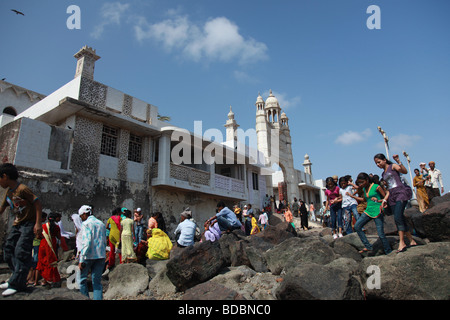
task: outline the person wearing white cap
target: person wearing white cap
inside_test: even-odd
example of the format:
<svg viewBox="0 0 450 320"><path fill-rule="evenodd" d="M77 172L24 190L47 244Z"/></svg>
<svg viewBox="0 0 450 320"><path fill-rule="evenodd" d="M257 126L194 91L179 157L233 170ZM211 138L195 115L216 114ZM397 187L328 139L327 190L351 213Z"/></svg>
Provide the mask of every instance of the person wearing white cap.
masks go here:
<svg viewBox="0 0 450 320"><path fill-rule="evenodd" d="M192 212L188 210L184 210L181 214L180 223L177 227L174 233L175 233L177 240L177 247L185 247L189 246L194 245L194 240L196 228L196 224L190 220L192 216Z"/></svg>
<svg viewBox="0 0 450 320"><path fill-rule="evenodd" d="M103 222L92 215L92 206L84 205L79 209L78 213L82 221L82 241L79 260L80 278L80 292L89 298L89 294L87 284L87 278L90 270L91 274L93 287L93 300L102 300L103 296L102 291L101 277L104 269L106 249L106 228Z"/></svg>

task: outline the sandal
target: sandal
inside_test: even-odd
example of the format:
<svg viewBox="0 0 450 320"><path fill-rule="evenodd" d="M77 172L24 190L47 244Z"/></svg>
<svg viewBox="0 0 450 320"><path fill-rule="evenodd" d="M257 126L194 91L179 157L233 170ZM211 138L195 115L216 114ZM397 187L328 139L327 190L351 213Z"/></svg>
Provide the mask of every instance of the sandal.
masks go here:
<svg viewBox="0 0 450 320"><path fill-rule="evenodd" d="M395 252L399 253L404 252L407 250L407 246L405 246L401 249L399 249Z"/></svg>
<svg viewBox="0 0 450 320"><path fill-rule="evenodd" d="M363 249L358 252L361 254L369 252L370 251L366 248Z"/></svg>

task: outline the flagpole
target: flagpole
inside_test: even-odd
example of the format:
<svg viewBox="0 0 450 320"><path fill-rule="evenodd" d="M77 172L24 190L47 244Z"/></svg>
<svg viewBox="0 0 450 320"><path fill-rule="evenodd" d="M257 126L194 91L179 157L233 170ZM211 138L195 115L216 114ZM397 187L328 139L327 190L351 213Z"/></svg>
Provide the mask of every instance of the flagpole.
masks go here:
<svg viewBox="0 0 450 320"><path fill-rule="evenodd" d="M379 126L378 127L377 126L378 130L382 135L384 140L384 141L386 152L386 157L389 161L389 148L388 143L389 139L385 131Z"/></svg>

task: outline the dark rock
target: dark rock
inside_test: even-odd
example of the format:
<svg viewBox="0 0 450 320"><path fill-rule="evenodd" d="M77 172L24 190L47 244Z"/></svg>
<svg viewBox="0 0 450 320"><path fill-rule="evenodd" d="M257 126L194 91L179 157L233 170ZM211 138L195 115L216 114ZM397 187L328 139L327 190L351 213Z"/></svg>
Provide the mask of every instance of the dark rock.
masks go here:
<svg viewBox="0 0 450 320"><path fill-rule="evenodd" d="M183 300L236 300L246 300L243 296L235 291L220 284L212 281L209 281L204 283L197 285L187 290L183 296Z"/></svg>
<svg viewBox="0 0 450 320"><path fill-rule="evenodd" d="M450 201L445 201L447 202L442 202L425 211L422 216L422 223L425 234L428 239L433 242L444 241L450 241Z"/></svg>
<svg viewBox="0 0 450 320"><path fill-rule="evenodd" d="M205 241L183 249L180 253L170 260L167 264L167 275L171 282L174 284L178 291L184 291L196 285L206 281L218 274L220 270L225 264L225 260L223 257L221 248L218 242Z"/></svg>
<svg viewBox="0 0 450 320"><path fill-rule="evenodd" d="M359 279L346 269L342 269L332 266L310 263L297 266L289 271L284 278L280 286L276 292L277 299L286 300L363 300L363 295Z"/></svg>
<svg viewBox="0 0 450 320"><path fill-rule="evenodd" d="M312 239L308 238L304 239L296 237L286 240L265 253L265 258L267 262L268 269L274 274L280 274L284 268L290 269L300 264L309 263L326 264L337 258L337 257L332 248L318 239Z"/></svg>
<svg viewBox="0 0 450 320"><path fill-rule="evenodd" d="M370 257L363 259L360 265L360 276L363 284L367 299L408 300L448 300L450 291L449 270L450 242L441 242L439 243L431 243L422 246L410 247L404 252L374 257ZM373 285L375 283L368 277L374 277L374 271L367 273L369 265L379 268L380 288L368 287L368 283Z"/></svg>

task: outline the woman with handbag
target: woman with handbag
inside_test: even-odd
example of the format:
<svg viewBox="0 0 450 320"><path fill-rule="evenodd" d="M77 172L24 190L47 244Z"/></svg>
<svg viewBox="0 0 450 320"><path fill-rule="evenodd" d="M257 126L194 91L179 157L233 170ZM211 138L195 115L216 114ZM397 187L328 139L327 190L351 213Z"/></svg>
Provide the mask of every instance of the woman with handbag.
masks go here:
<svg viewBox="0 0 450 320"><path fill-rule="evenodd" d="M393 214L399 235L399 245L397 253L406 251L407 246L404 241L405 234L408 239L411 247L417 245L410 232L404 216L404 213L407 203L412 197L412 189L403 183L400 177L400 174L405 174L408 172L404 165L400 162L398 154L392 156L397 163L395 164L388 160L381 153L374 156L375 163L379 168L383 169L382 178L386 183L389 193L388 204Z"/></svg>

